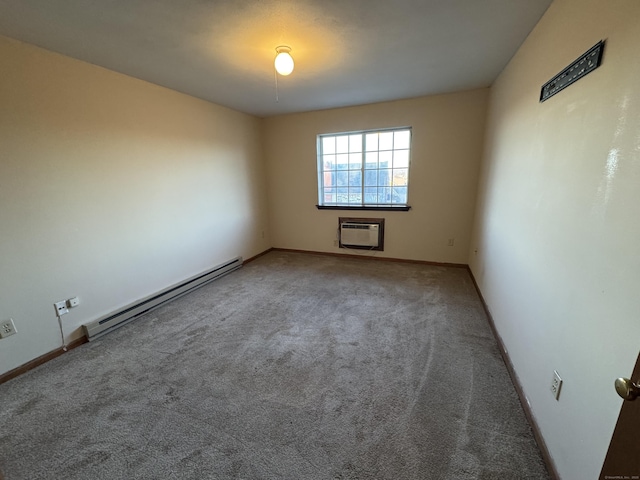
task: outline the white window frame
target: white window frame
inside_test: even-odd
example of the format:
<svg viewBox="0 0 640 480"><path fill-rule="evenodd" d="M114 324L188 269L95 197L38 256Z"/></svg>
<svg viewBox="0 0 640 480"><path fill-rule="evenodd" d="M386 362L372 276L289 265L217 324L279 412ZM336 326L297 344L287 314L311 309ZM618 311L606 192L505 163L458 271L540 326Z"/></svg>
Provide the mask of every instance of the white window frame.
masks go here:
<svg viewBox="0 0 640 480"><path fill-rule="evenodd" d="M412 127L397 127L392 128L352 131L317 135L318 208L341 209L371 209L408 210L410 165L411 163Z"/></svg>

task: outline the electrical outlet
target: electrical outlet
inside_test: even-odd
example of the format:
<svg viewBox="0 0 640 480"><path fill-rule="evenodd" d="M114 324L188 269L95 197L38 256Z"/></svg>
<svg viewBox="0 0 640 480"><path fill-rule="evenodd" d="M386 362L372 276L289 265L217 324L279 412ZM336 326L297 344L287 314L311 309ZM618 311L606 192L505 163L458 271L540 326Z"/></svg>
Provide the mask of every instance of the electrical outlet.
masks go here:
<svg viewBox="0 0 640 480"><path fill-rule="evenodd" d="M0 338L5 338L12 335L16 334L17 332L13 319L10 319L6 321L2 321L2 323L0 323Z"/></svg>
<svg viewBox="0 0 640 480"><path fill-rule="evenodd" d="M65 300L54 303L54 307L56 312L56 315L59 317L63 315L68 313L69 311L67 307L66 300Z"/></svg>
<svg viewBox="0 0 640 480"><path fill-rule="evenodd" d="M559 397L563 381L562 380L557 371L554 370L554 374L551 386L551 391L557 401L558 399L559 401Z"/></svg>
<svg viewBox="0 0 640 480"><path fill-rule="evenodd" d="M448 241L447 245L450 246L454 246L455 239L453 238L449 238Z"/></svg>
<svg viewBox="0 0 640 480"><path fill-rule="evenodd" d="M72 297L66 301L66 306L69 308L73 308L78 306L79 304L79 298L77 297Z"/></svg>

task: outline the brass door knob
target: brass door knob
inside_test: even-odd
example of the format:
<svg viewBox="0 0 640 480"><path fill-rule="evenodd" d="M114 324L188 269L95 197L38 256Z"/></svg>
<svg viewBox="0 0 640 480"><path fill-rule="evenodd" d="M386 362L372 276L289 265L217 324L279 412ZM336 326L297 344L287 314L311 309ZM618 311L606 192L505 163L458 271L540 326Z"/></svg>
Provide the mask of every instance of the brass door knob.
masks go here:
<svg viewBox="0 0 640 480"><path fill-rule="evenodd" d="M636 399L640 394L640 385L636 384L632 380L625 378L618 378L615 382L615 387L617 394L625 400L632 401Z"/></svg>

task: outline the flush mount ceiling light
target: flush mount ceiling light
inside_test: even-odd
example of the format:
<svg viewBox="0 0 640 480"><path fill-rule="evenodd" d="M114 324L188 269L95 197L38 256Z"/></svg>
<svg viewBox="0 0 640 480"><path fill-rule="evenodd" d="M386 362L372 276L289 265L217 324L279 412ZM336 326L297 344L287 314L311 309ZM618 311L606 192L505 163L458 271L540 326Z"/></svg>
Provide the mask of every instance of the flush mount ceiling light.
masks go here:
<svg viewBox="0 0 640 480"><path fill-rule="evenodd" d="M277 54L274 62L276 71L281 75L286 76L292 72L294 68L294 61L290 54L291 48L285 45L276 47Z"/></svg>

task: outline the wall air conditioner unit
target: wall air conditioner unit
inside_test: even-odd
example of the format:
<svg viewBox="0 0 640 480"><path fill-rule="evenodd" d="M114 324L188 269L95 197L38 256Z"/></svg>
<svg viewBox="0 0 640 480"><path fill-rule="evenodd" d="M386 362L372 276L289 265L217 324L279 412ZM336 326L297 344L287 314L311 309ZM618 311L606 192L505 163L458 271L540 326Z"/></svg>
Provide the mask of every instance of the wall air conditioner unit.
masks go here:
<svg viewBox="0 0 640 480"><path fill-rule="evenodd" d="M372 223L364 223L344 222L340 224L340 240L341 246L352 247L380 247L380 242L379 233L380 225Z"/></svg>

